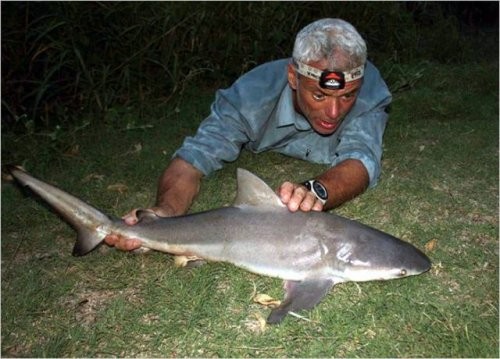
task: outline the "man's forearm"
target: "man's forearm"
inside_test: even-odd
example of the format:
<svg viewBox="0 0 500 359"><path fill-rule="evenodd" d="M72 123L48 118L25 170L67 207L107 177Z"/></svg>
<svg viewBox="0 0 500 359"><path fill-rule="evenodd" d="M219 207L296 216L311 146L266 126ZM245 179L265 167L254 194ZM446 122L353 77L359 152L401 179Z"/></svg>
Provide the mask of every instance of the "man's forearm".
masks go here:
<svg viewBox="0 0 500 359"><path fill-rule="evenodd" d="M366 190L369 184L369 176L367 171L361 161L352 159L344 161L317 177L317 178L326 188L328 192L328 200L324 207L327 210L338 206L354 198Z"/></svg>
<svg viewBox="0 0 500 359"><path fill-rule="evenodd" d="M189 209L192 203L199 192L201 179L203 174L190 164L182 159L177 157L172 160L159 179L156 203L156 206L162 208L166 215L175 216L185 214Z"/></svg>

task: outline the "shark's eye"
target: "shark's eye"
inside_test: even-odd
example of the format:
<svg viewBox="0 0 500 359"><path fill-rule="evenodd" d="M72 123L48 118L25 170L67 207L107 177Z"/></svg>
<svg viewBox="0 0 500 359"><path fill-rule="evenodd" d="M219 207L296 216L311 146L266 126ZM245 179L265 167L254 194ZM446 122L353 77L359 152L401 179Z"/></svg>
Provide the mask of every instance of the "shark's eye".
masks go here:
<svg viewBox="0 0 500 359"><path fill-rule="evenodd" d="M400 276L406 276L407 272L406 269L401 269L400 272Z"/></svg>

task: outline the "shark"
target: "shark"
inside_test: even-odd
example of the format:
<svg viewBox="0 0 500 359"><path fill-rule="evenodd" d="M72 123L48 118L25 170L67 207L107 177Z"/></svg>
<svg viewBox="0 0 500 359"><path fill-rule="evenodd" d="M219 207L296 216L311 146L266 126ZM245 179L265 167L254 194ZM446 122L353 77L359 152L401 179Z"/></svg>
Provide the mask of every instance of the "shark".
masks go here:
<svg viewBox="0 0 500 359"><path fill-rule="evenodd" d="M278 278L284 281L285 295L279 306L272 309L266 323L273 324L281 323L288 314L313 308L339 283L398 279L421 274L431 269L431 261L423 252L410 243L377 229L330 212L290 212L274 191L263 180L243 168L237 168L237 191L234 202L228 206L175 217L159 217L149 211L138 211L139 222L133 226L126 225L122 219L108 215L81 199L55 186L34 177L20 167L10 165L7 170L21 186L27 188L46 203L76 231L76 241L72 254L76 256L86 255L100 245L108 234L113 233L127 237L141 239L143 247L176 255L197 257L209 262L226 262L256 274Z"/></svg>

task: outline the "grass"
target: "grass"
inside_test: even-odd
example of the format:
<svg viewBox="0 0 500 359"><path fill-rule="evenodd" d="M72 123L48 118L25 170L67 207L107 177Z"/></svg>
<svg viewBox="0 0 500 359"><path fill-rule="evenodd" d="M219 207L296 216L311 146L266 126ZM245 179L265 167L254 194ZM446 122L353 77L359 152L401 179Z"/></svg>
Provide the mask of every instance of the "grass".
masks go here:
<svg viewBox="0 0 500 359"><path fill-rule="evenodd" d="M378 186L335 211L400 237L423 249L433 260L433 270L421 276L396 281L340 284L316 309L301 313L311 321L288 317L282 325L260 330L258 318L265 318L270 311L250 300L255 292L282 298L281 281L258 276L226 264L216 263L189 270L174 267L172 257L159 252L135 256L104 247L87 257L75 258L70 255L75 232L51 212L4 181L2 188L2 356L61 357L127 356L178 357L498 357L498 64L438 65L427 63L407 66L402 72L422 74L395 94L384 146L383 173ZM151 104L138 122L138 108L112 108L98 125L88 125L84 116L80 120L80 126L43 134L15 137L7 133L2 135L2 161L21 163L32 173L81 197L110 214L120 215L133 208L153 204L157 177L185 136L193 133L209 108L214 92L191 93L174 105ZM253 171L274 187L286 179L300 181L325 168L273 153L255 155L244 151L239 159L205 180L192 212L230 204L235 190L235 168L243 167Z"/></svg>

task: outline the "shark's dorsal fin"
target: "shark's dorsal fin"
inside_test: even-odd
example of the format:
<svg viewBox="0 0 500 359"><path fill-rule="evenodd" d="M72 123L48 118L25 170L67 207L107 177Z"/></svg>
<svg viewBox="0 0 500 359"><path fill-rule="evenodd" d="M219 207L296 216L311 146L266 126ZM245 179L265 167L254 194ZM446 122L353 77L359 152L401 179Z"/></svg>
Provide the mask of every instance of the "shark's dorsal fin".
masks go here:
<svg viewBox="0 0 500 359"><path fill-rule="evenodd" d="M270 207L283 208L285 206L275 192L263 181L258 177L245 169L239 168L237 170L237 195L234 202L234 206L248 205L258 207Z"/></svg>

